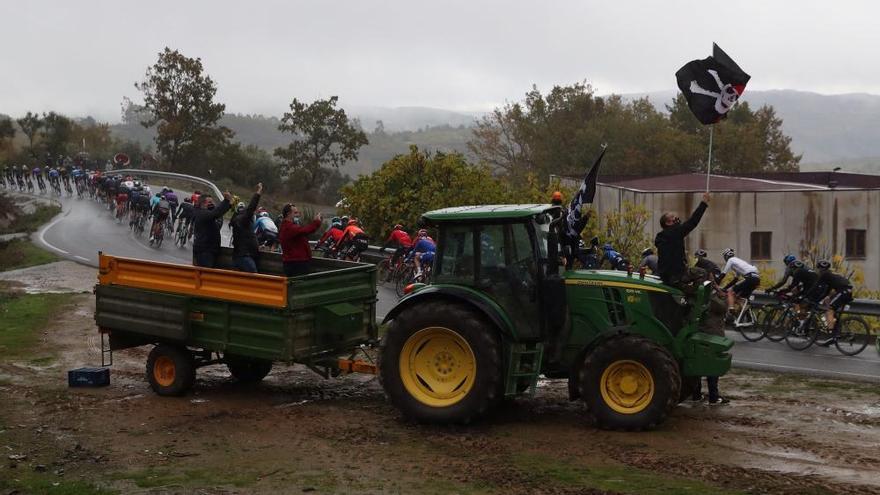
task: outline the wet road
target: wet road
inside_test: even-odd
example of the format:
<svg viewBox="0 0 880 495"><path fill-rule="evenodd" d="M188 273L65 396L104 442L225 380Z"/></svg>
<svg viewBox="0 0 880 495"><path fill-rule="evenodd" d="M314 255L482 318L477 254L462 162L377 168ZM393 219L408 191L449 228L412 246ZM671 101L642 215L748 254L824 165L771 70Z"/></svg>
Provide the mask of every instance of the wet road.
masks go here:
<svg viewBox="0 0 880 495"><path fill-rule="evenodd" d="M146 238L134 236L127 227L127 223L118 226L112 218L110 212L93 201L84 199L62 198L63 213L36 234L37 241L49 249L71 260L97 266L97 253L102 250L114 255L170 262L191 263L191 252L189 248L179 249L170 242L159 249L150 248ZM737 342L733 350L735 365L741 367L837 378L871 381L880 383L880 358L872 345L857 357L842 356L835 348L813 348L800 352L789 349L785 343L773 343L765 340L754 343L745 341L738 332L729 331L727 335ZM379 286L377 316L385 316L398 299L393 291ZM223 228L224 244L228 243L229 231Z"/></svg>

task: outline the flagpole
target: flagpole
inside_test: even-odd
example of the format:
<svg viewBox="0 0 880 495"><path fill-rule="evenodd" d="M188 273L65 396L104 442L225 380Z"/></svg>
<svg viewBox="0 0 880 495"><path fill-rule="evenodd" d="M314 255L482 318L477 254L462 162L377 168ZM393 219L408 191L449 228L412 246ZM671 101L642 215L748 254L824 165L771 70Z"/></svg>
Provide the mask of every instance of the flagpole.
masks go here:
<svg viewBox="0 0 880 495"><path fill-rule="evenodd" d="M708 158L707 170L706 185L706 192L708 193L710 190L710 179L712 159L713 137L714 129L714 125L710 125L709 145Z"/></svg>

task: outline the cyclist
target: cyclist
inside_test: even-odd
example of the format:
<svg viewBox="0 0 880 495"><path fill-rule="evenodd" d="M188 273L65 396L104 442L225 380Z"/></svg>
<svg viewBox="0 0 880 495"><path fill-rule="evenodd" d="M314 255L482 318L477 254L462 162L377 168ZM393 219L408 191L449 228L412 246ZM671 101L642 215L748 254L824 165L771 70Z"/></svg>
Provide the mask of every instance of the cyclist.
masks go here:
<svg viewBox="0 0 880 495"><path fill-rule="evenodd" d="M603 256L602 261L607 260L613 270L618 270L623 271L627 270L629 263L620 253L616 251L610 243L606 243L603 247Z"/></svg>
<svg viewBox="0 0 880 495"><path fill-rule="evenodd" d="M43 177L42 171L38 164L32 170L32 175L39 188L41 192L45 192L45 183Z"/></svg>
<svg viewBox="0 0 880 495"><path fill-rule="evenodd" d="M728 313L728 318L734 318L733 314L737 297L747 299L760 284L760 278L758 268L735 256L735 252L732 248L728 248L722 254L726 262L725 266L721 272L722 279L731 269L734 274L733 279L722 289L727 291Z"/></svg>
<svg viewBox="0 0 880 495"><path fill-rule="evenodd" d="M427 230L421 228L417 233L417 239L415 244L407 256L406 261L412 260L415 263L416 271L413 278L419 278L423 272L422 265L425 264L429 267L432 263L436 249L436 245L433 240L429 236Z"/></svg>
<svg viewBox="0 0 880 495"><path fill-rule="evenodd" d="M60 174L56 168L52 167L49 171L49 182L51 186L55 189L58 194L60 194Z"/></svg>
<svg viewBox="0 0 880 495"><path fill-rule="evenodd" d="M278 242L278 237L279 231L277 226L270 216L269 212L263 209L257 214L257 217L253 225L253 229L259 246L265 246L274 249Z"/></svg>
<svg viewBox="0 0 880 495"><path fill-rule="evenodd" d="M343 226L339 217L333 217L331 220L331 226L324 232L315 247L326 245L329 247L335 246L343 236Z"/></svg>
<svg viewBox="0 0 880 495"><path fill-rule="evenodd" d="M336 245L336 249L340 254L342 259L348 259L355 260L368 246L368 236L359 225L357 218L350 218L346 227L340 240Z"/></svg>
<svg viewBox="0 0 880 495"><path fill-rule="evenodd" d="M774 285L766 290L767 293L777 292L779 290L785 290L792 287L791 285L785 286L791 281L795 269L793 263L797 260L795 256L791 254L787 254L783 259L784 265L786 266L782 279Z"/></svg>
<svg viewBox="0 0 880 495"><path fill-rule="evenodd" d="M191 225L193 205L191 197L186 197L181 205L180 205L177 218L178 219L175 234L182 228L189 229Z"/></svg>
<svg viewBox="0 0 880 495"><path fill-rule="evenodd" d="M168 218L170 206L167 200L158 193L154 198L156 200L151 208L153 218L153 222L151 226L150 237L150 242L153 243L162 233L166 219Z"/></svg>
<svg viewBox="0 0 880 495"><path fill-rule="evenodd" d="M150 198L150 209L151 211L155 209L156 205L163 199L164 199L163 194L162 192L158 192Z"/></svg>
<svg viewBox="0 0 880 495"><path fill-rule="evenodd" d="M826 260L819 260L816 265L818 272L818 278L815 284L816 287L821 287L814 296L819 300L827 298L830 300L826 312L826 320L829 328L834 328L836 324L836 317L835 312L841 310L849 303L853 300L852 292L853 288L848 278L833 272L831 263Z"/></svg>
<svg viewBox="0 0 880 495"><path fill-rule="evenodd" d="M381 250L382 251L389 247L393 247L396 249L391 258L392 265L396 263L399 258L406 255L411 248L412 248L413 242L410 236L404 229L403 224L396 224L390 234Z"/></svg>
<svg viewBox="0 0 880 495"><path fill-rule="evenodd" d="M705 249L698 249L695 253L696 261L695 266L705 271L709 279L716 285L720 282L723 277L722 276L721 270L717 264L707 258L708 254Z"/></svg>
<svg viewBox="0 0 880 495"><path fill-rule="evenodd" d="M129 202L129 189L122 183L117 190L116 201L116 217L118 222L121 222L124 215Z"/></svg>
<svg viewBox="0 0 880 495"><path fill-rule="evenodd" d="M34 190L34 184L31 178L31 171L27 165L22 165L22 175L26 185L27 190L30 192Z"/></svg>
<svg viewBox="0 0 880 495"><path fill-rule="evenodd" d="M170 211L173 224L176 220L177 216L177 211L179 204L178 198L172 189L168 188L164 195L170 206Z"/></svg>
<svg viewBox="0 0 880 495"><path fill-rule="evenodd" d="M71 192L69 177L69 170L67 166L59 165L60 173L63 184L65 188L68 192Z"/></svg>
<svg viewBox="0 0 880 495"><path fill-rule="evenodd" d="M816 284L820 275L810 268L800 260L795 260L790 265L792 272L792 282L787 288L791 293L809 301L817 303L821 301L821 297L816 297L821 295L821 288Z"/></svg>
<svg viewBox="0 0 880 495"><path fill-rule="evenodd" d="M652 274L656 273L657 269L657 256L651 248L647 248L642 251L641 256L641 260L639 266L639 271L644 267L649 268Z"/></svg>

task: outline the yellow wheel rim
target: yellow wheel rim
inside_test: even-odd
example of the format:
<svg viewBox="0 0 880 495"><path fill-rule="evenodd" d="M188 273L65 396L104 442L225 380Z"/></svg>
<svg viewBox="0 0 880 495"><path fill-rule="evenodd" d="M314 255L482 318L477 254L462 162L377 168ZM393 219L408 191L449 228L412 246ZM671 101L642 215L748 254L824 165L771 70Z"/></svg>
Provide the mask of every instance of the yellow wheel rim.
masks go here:
<svg viewBox="0 0 880 495"><path fill-rule="evenodd" d="M606 368L601 377L599 387L604 402L614 411L623 414L635 414L644 410L652 401L655 389L653 377L647 368L641 363L630 360L620 360L612 363Z"/></svg>
<svg viewBox="0 0 880 495"><path fill-rule="evenodd" d="M470 346L464 338L453 330L441 327L430 327L418 331L408 339L402 349L399 361L400 374L404 387L411 396L423 404L434 407L447 407L457 403L466 397L474 384L476 372L476 359Z"/></svg>
<svg viewBox="0 0 880 495"><path fill-rule="evenodd" d="M173 359L167 356L160 356L155 360L153 368L153 375L156 382L163 387L171 386L175 380L176 368Z"/></svg>

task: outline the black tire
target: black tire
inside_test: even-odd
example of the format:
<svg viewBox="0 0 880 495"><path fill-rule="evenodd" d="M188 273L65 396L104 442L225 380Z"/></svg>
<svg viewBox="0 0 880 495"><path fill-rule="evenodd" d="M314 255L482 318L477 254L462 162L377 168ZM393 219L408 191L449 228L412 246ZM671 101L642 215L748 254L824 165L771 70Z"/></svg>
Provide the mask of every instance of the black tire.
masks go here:
<svg viewBox="0 0 880 495"><path fill-rule="evenodd" d="M746 341L755 342L759 341L765 337L762 326L759 323L760 314L764 313L760 310L757 316L751 305L745 313L751 321L751 325L747 326L740 326L738 329Z"/></svg>
<svg viewBox="0 0 880 495"><path fill-rule="evenodd" d="M243 383L255 383L261 381L268 375L272 368L272 362L265 360L247 358L229 355L224 357L227 367L234 378Z"/></svg>
<svg viewBox="0 0 880 495"><path fill-rule="evenodd" d="M813 345L817 338L819 333L819 329L816 323L816 314L811 312L804 321L794 320L785 336L785 341L792 349L800 351L804 350Z"/></svg>
<svg viewBox="0 0 880 495"><path fill-rule="evenodd" d="M606 340L587 354L578 376L581 397L587 404L589 412L598 426L604 429L636 431L646 429L651 429L662 423L670 411L680 402L682 382L678 365L673 357L666 349L652 341L638 335L627 335ZM653 391L646 404L629 412L616 411L603 395L603 376L607 370L629 368L633 367L632 362L636 363L650 375ZM644 396L646 392L639 392L640 384L635 392Z"/></svg>
<svg viewBox="0 0 880 495"><path fill-rule="evenodd" d="M846 316L841 318L838 324L840 329L840 334L835 342L835 346L843 355L853 356L862 352L870 342L872 337L869 326L863 318L855 316Z"/></svg>
<svg viewBox="0 0 880 495"><path fill-rule="evenodd" d="M390 402L408 419L428 423L469 423L485 415L502 400L503 388L501 350L498 329L477 312L463 305L444 301L433 301L403 310L390 324L382 343L379 361L380 381ZM446 360L443 351L434 353L433 349L441 346L429 342L416 346L426 333L438 330L447 332L466 343L475 363L468 367L466 361ZM464 377L451 375L452 392L458 395L453 402L445 404L429 404L417 397L419 389L431 389L431 383L444 378L443 373L456 372L464 363L464 370L471 369ZM417 357L437 367L423 372L424 378L408 365ZM438 363L451 363L444 369ZM461 394L462 387L469 387ZM415 348L413 353L406 350ZM405 382L408 378L409 389Z"/></svg>
<svg viewBox="0 0 880 495"><path fill-rule="evenodd" d="M147 359L146 372L147 379L154 392L161 396L178 396L183 395L192 388L195 380L195 363L192 353L185 348L164 344L159 344L152 349Z"/></svg>
<svg viewBox="0 0 880 495"><path fill-rule="evenodd" d="M792 313L790 309L779 306L773 307L766 310L766 318L763 323L763 329L766 339L773 342L780 342L784 340L785 336L792 324Z"/></svg>
<svg viewBox="0 0 880 495"><path fill-rule="evenodd" d="M397 280L395 285L396 291L398 297L404 297L404 290L412 281L414 273L414 266L407 264L399 271Z"/></svg>
<svg viewBox="0 0 880 495"><path fill-rule="evenodd" d="M391 281L392 271L389 258L384 258L377 266L377 277L378 285L383 286L387 283Z"/></svg>

